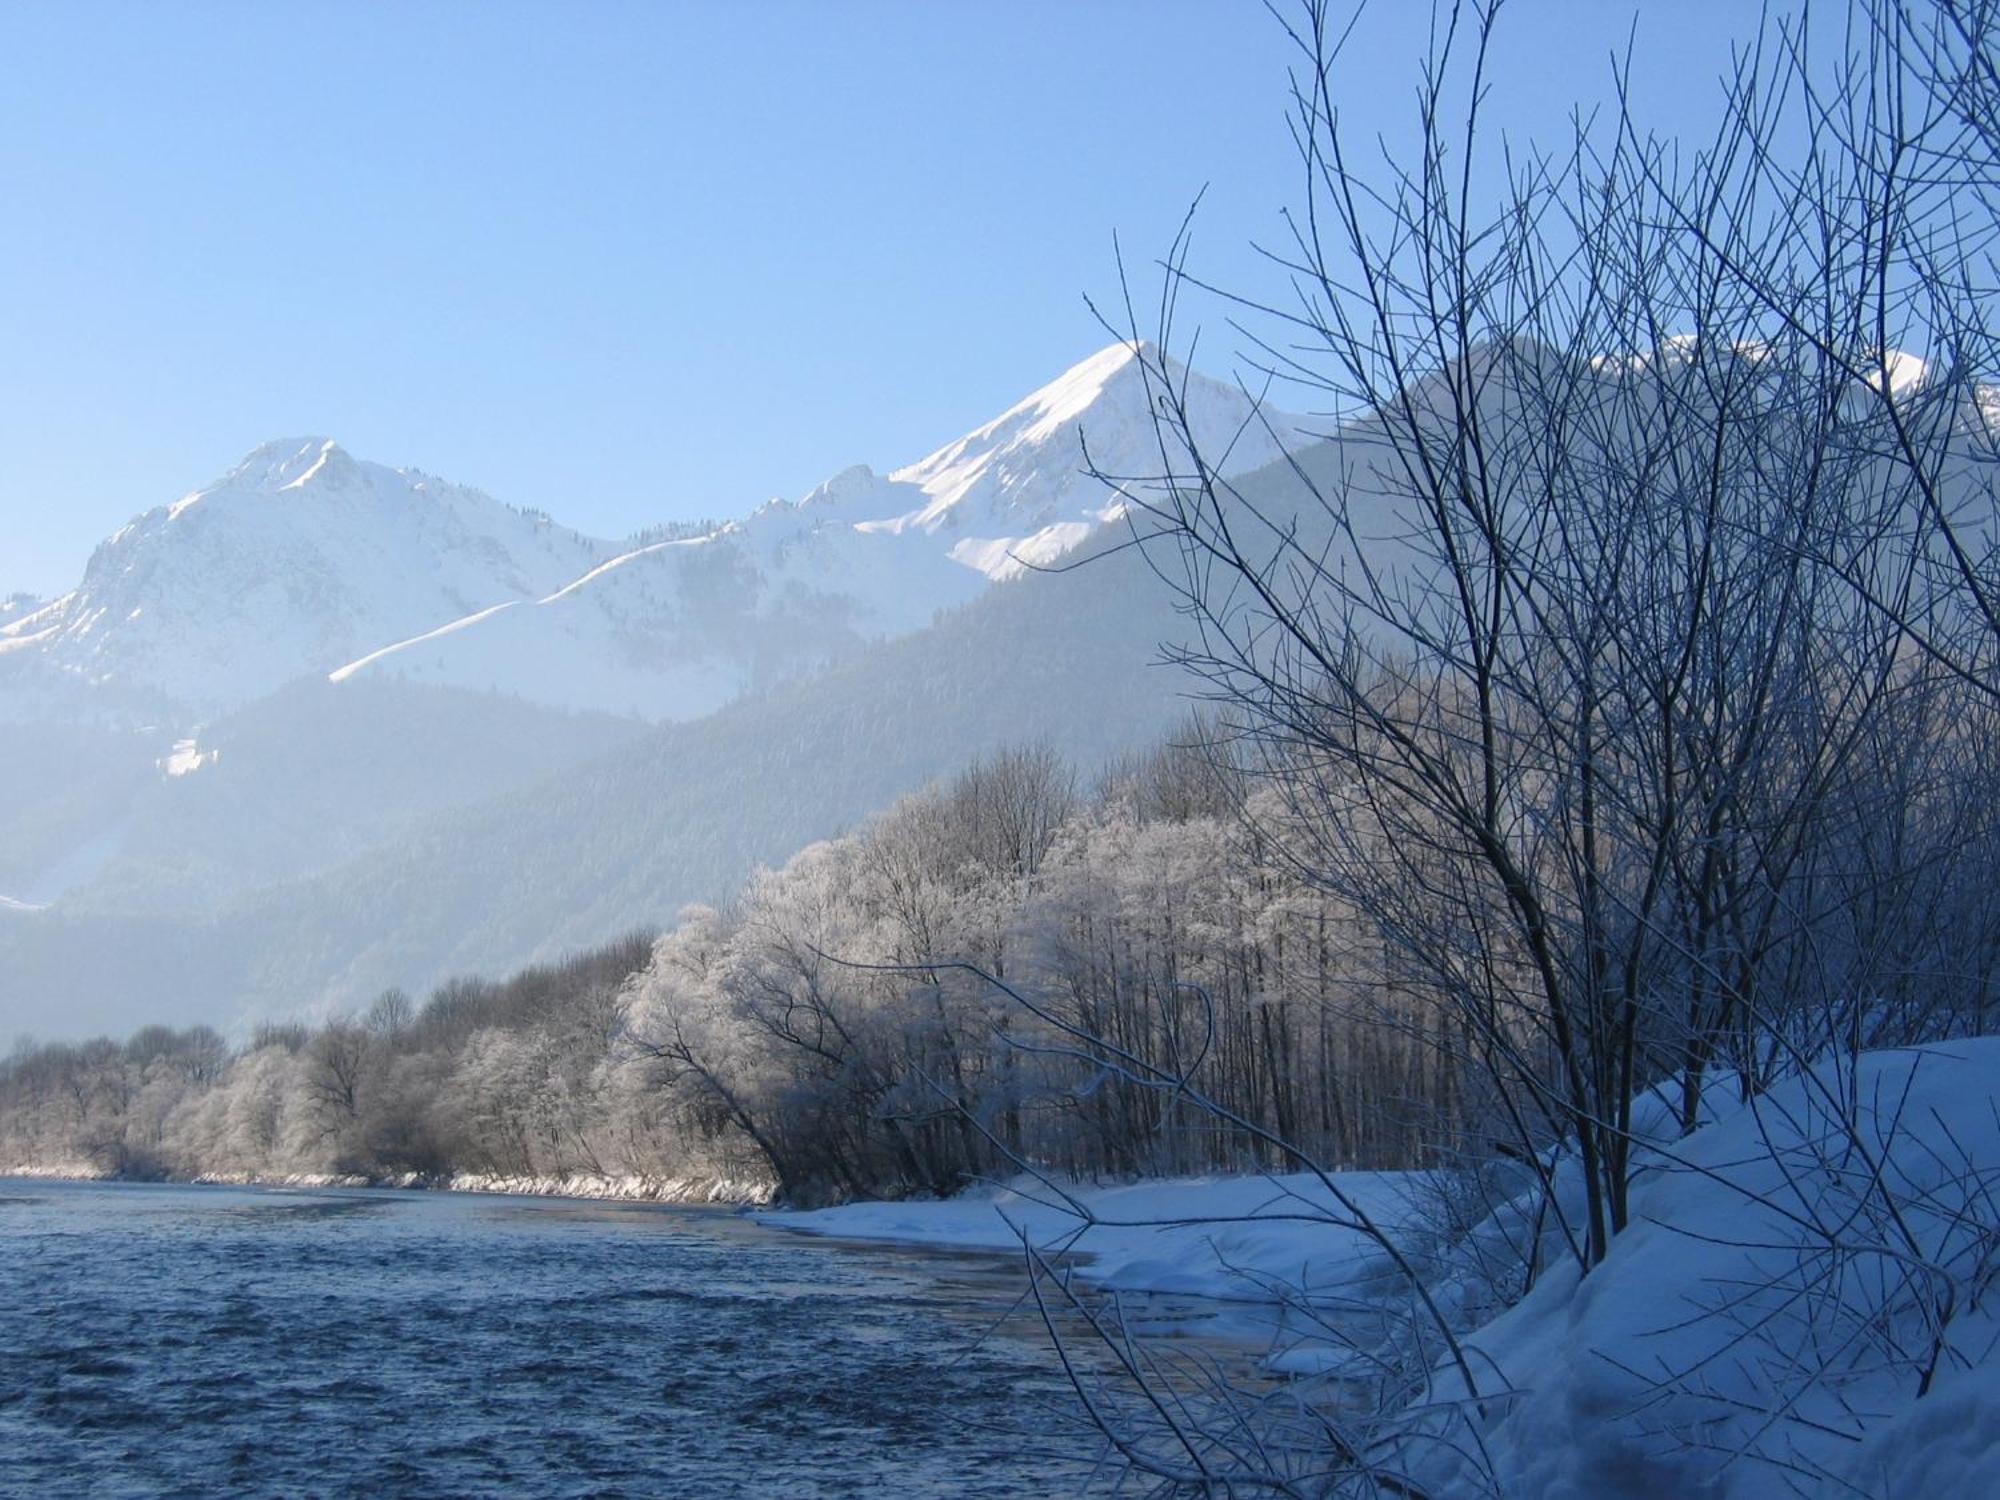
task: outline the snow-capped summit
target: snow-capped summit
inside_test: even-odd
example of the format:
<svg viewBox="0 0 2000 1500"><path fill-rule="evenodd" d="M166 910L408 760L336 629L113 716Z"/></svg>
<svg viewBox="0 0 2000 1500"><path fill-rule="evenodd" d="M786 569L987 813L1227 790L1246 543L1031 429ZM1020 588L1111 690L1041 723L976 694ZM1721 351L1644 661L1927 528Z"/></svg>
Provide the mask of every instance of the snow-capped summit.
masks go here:
<svg viewBox="0 0 2000 1500"><path fill-rule="evenodd" d="M332 438L310 437L267 443L251 453L230 471L222 483L234 487L250 487L270 494L301 489L316 482L321 489L341 489L353 484L360 476L356 463Z"/></svg>
<svg viewBox="0 0 2000 1500"><path fill-rule="evenodd" d="M920 530L944 537L952 560L997 580L1049 563L1122 514L1123 499L1088 471L1138 480L1159 473L1164 463L1155 422L1161 368L1186 400L1203 452L1230 474L1258 468L1307 440L1294 417L1254 403L1241 389L1187 370L1148 346L1119 343L1087 358L992 421L892 474L882 484L882 503L898 505L876 523L876 530Z"/></svg>
<svg viewBox="0 0 2000 1500"><path fill-rule="evenodd" d="M103 705L185 719L249 701L298 676L330 670L368 649L504 599L536 597L589 569L612 550L606 545L427 474L356 460L329 438L266 443L211 484L140 515L95 549L77 589L33 613L0 621L0 670L36 671L42 685L89 691Z"/></svg>
<svg viewBox="0 0 2000 1500"><path fill-rule="evenodd" d="M1058 557L1122 515L1122 498L1088 473L1153 474L1162 464L1151 412L1160 362L1122 344L1095 354L983 426L886 476L863 464L839 472L798 501L772 501L708 533L616 546L420 472L359 460L324 435L280 440L257 448L215 482L140 516L96 549L76 590L49 604L0 612L0 720L57 699L182 730L307 674L344 682L367 676L501 692L549 705L674 720L700 716L749 690L822 667L870 641L915 630L997 581ZM1238 389L1166 365L1167 376L1183 386L1204 445L1241 471L1275 459L1295 423L1259 412Z"/></svg>
<svg viewBox="0 0 2000 1500"><path fill-rule="evenodd" d="M1054 453L1069 461L1059 488L1066 492L1082 489L1085 503L1101 508L1107 502L1104 487L1084 474L1087 463L1134 457L1136 447L1157 467L1157 441L1152 422L1152 401L1141 349L1118 343L1091 356L982 427L891 476L923 491L928 500L907 521L926 530L963 529L974 522L1041 521L1051 516L1051 496L1030 478ZM1237 393L1204 379L1195 404L1222 420L1248 414ZM1139 469L1121 463L1108 472L1137 473Z"/></svg>
<svg viewBox="0 0 2000 1500"><path fill-rule="evenodd" d="M865 502L878 493L882 480L868 464L853 465L823 482L795 504L798 509L815 508L826 510L844 509L858 502ZM772 501L766 507L787 507L787 501Z"/></svg>

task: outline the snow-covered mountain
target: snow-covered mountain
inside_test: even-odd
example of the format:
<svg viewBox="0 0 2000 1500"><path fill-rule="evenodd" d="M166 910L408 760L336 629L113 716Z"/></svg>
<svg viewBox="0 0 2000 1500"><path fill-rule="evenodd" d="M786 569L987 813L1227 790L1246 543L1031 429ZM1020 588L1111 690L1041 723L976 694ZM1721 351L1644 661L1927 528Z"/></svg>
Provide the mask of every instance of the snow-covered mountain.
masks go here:
<svg viewBox="0 0 2000 1500"><path fill-rule="evenodd" d="M608 712L661 721L700 718L745 693L826 667L867 642L922 627L938 609L970 599L988 580L953 564L938 549L866 534L845 522L833 505L772 502L745 519L704 535L656 542L620 553L538 599L501 602L344 663L327 675L334 684L393 678L418 683L506 693L549 706Z"/></svg>
<svg viewBox="0 0 2000 1500"><path fill-rule="evenodd" d="M1123 515L1121 498L1085 470L1141 476L1161 467L1145 373L1130 347L1119 345L1100 352L975 431L884 477L863 464L844 471L795 503L772 502L709 535L654 543L616 556L534 603L499 602L335 669L335 681L388 672L418 681L508 692L547 704L669 720L698 717L742 694L851 656L862 643L906 633L1000 580L1056 559ZM1256 409L1240 390L1175 367L1208 452L1229 452L1232 472L1260 466L1301 440L1294 419Z"/></svg>
<svg viewBox="0 0 2000 1500"><path fill-rule="evenodd" d="M356 460L328 438L289 440L263 446L215 483L143 514L96 549L77 588L50 603L16 600L0 613L0 720L112 718L161 726L170 749L208 720L309 674L339 682L385 678L506 694L549 707L602 711L660 721L699 718L739 696L850 657L864 643L908 633L988 586L1072 549L1122 514L1118 496L1084 472L1089 462L1112 474L1149 474L1160 467L1143 364L1122 344L1096 354L987 424L886 477L862 465L846 470L796 502L775 501L711 532L620 547L419 472ZM1252 419L1253 406L1236 388L1179 370L1206 444L1248 470L1282 451L1272 430L1297 434L1289 418Z"/></svg>
<svg viewBox="0 0 2000 1500"><path fill-rule="evenodd" d="M64 1027L252 1015L346 1002L379 983L425 984L669 917L683 899L723 897L754 861L779 858L995 745L1039 737L1087 762L1152 737L1177 713L1177 683L1145 669L1174 616L1154 577L1133 558L1080 575L1037 576L1029 566L1125 537L1120 498L1084 470L1144 475L1160 468L1143 368L1121 347L1095 356L992 421L900 470L847 469L795 502L772 501L720 526L666 528L620 546L415 471L360 461L324 437L267 444L212 485L144 513L96 549L77 588L52 601L14 597L0 611L0 1025L53 1026L45 996L64 994ZM1232 468L1283 450L1237 389L1179 371L1209 446L1234 445Z"/></svg>
<svg viewBox="0 0 2000 1500"><path fill-rule="evenodd" d="M353 458L331 440L312 437L265 444L212 484L139 516L96 548L76 589L47 604L0 620L0 716L23 717L22 689L69 693L67 699L183 725L250 701L305 673L325 670L380 645L504 600L540 597L604 560L608 546L468 488Z"/></svg>
<svg viewBox="0 0 2000 1500"><path fill-rule="evenodd" d="M883 485L887 510L906 499L910 507L887 520L863 524L871 531L918 532L943 539L951 559L994 579L1016 576L1027 567L1047 565L1123 514L1124 501L1086 470L1140 482L1164 466L1153 413L1163 392L1148 383L1145 363L1129 345L1114 345L1093 356L980 429L891 474ZM1201 449L1232 475L1258 469L1303 441L1297 420L1249 401L1242 391L1167 361L1162 362L1191 414Z"/></svg>

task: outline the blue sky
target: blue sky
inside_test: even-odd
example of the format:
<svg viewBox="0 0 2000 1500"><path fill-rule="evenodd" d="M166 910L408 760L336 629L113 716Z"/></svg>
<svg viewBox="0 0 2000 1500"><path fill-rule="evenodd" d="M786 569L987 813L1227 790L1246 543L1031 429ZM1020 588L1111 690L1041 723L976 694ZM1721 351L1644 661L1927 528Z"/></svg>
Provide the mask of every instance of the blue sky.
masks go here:
<svg viewBox="0 0 2000 1500"><path fill-rule="evenodd" d="M0 27L0 592L69 587L94 543L134 513L209 480L262 440L324 432L364 457L419 466L614 537L659 520L739 513L770 495L796 496L847 464L900 465L990 416L1106 342L1082 299L1114 297L1113 231L1139 262L1162 251L1190 198L1206 184L1196 265L1229 284L1271 290L1250 241L1275 241L1295 172L1284 127L1285 37L1255 0L678 5L663 3L7 3ZM1518 0L1504 35L1495 119L1520 136L1557 132L1571 103L1605 93L1610 57L1639 11L1640 101L1661 128L1698 130L1718 97L1714 78L1751 7L1722 0ZM1407 121L1425 8L1383 3L1357 33L1347 109L1392 131ZM1206 363L1225 372L1233 345L1211 311Z"/></svg>

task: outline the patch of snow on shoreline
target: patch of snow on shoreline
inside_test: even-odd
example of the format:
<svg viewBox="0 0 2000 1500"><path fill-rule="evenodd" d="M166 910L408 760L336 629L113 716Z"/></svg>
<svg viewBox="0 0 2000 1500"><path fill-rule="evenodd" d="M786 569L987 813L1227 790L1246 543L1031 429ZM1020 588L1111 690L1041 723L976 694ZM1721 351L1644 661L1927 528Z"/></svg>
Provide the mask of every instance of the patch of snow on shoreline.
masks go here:
<svg viewBox="0 0 2000 1500"><path fill-rule="evenodd" d="M1355 1225L1311 1173L1147 1181L1119 1186L1064 1187L1092 1218L1087 1223L1049 1188L1028 1179L946 1200L865 1202L818 1210L777 1210L755 1216L776 1228L832 1237L968 1250L1020 1250L1023 1234L1044 1254L1086 1256L1086 1278L1119 1291L1183 1294L1230 1301L1271 1302L1275 1287L1296 1294L1347 1295L1389 1272L1386 1253ZM1334 1177L1341 1191L1393 1237L1413 1229L1418 1215L1419 1173L1343 1172Z"/></svg>

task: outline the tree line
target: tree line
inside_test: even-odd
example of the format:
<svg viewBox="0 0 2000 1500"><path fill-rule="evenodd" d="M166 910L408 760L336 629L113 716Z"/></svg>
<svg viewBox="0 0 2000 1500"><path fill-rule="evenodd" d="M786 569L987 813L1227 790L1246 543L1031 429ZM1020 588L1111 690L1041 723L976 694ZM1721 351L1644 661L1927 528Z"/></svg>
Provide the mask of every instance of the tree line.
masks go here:
<svg viewBox="0 0 2000 1500"><path fill-rule="evenodd" d="M584 1123L595 1107L599 1075L617 1030L621 985L648 952L649 937L635 935L559 964L527 969L503 982L456 978L418 1005L400 990L387 990L364 1013L321 1022L265 1022L233 1048L214 1028L148 1026L124 1041L102 1037L79 1043L19 1041L0 1066L0 1167L134 1178L445 1177L457 1172L526 1175L549 1163L565 1174L599 1170Z"/></svg>
<svg viewBox="0 0 2000 1500"><path fill-rule="evenodd" d="M1045 746L1005 751L756 877L732 904L688 909L657 943L637 935L559 965L531 968L503 982L452 980L419 1005L392 989L364 1012L316 1024L264 1023L233 1048L214 1029L149 1027L128 1039L17 1045L0 1067L0 1164L129 1176L591 1179L709 1177L762 1184L799 1199L948 1192L1024 1161L1080 1176L1259 1166L1275 1158L1196 1112L1122 1089L993 981L1031 987L1052 1016L1139 1053L1200 1058L1204 1078L1247 1115L1318 1142L1340 1160L1388 1166L1420 1159L1437 1137L1435 1099L1454 1097L1415 1001L1397 1002L1402 1030L1363 1025L1355 923L1289 875L1241 813L1249 782L1191 734L1113 766L1091 787Z"/></svg>
<svg viewBox="0 0 2000 1500"><path fill-rule="evenodd" d="M1110 766L1089 785L1045 746L1005 750L756 876L731 904L689 908L657 941L641 935L501 981L454 979L419 1004L392 989L360 1015L259 1027L234 1049L213 1029L149 1027L128 1039L18 1046L0 1066L0 1164L146 1177L722 1181L762 1186L798 1201L949 1192L1026 1168L1084 1178L1291 1167L1298 1151L1328 1165L1411 1168L1494 1155L1542 1161L1568 1122L1545 1098L1511 1089L1518 1068L1539 1082L1563 1065L1546 1020L1516 994L1468 1015L1468 972L1521 986L1534 971L1518 950L1473 946L1499 919L1467 906L1434 839L1346 817L1350 837L1373 833L1372 864L1412 871L1393 923L1298 855L1321 821L1301 813L1297 780L1222 739L1218 720L1197 718L1167 742ZM1694 1097L1705 1064L1747 1089L1788 1065L1766 1022L1791 1015L1803 1046L1830 1030L1873 1044L1980 1029L1991 1005L2000 908L1986 879L1996 850L1994 738L1971 730L1952 680L1915 672L1892 693L1899 717L1847 758L1839 789L1792 838L1805 871L1737 985L1757 995L1754 1026L1709 989L1712 967L1645 956L1634 981L1652 998L1630 1037L1630 1089L1676 1078ZM1707 911L1700 886L1673 901L1697 930Z"/></svg>

